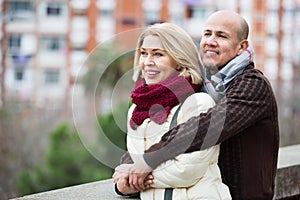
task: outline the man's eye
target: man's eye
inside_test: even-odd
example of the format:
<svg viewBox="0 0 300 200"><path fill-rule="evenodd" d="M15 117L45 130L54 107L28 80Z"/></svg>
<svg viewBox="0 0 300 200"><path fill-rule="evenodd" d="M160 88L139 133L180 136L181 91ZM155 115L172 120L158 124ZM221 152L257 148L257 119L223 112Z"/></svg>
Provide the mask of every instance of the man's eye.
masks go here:
<svg viewBox="0 0 300 200"><path fill-rule="evenodd" d="M225 38L227 37L225 35L221 35L218 37Z"/></svg>

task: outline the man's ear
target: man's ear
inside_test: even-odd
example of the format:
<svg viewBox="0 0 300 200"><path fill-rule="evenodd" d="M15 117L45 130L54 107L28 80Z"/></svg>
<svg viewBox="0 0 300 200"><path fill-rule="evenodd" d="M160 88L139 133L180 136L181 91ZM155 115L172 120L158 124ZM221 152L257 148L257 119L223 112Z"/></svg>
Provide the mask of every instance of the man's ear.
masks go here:
<svg viewBox="0 0 300 200"><path fill-rule="evenodd" d="M248 40L244 40L242 41L241 41L239 45L239 49L237 55L243 54L241 53L248 48Z"/></svg>

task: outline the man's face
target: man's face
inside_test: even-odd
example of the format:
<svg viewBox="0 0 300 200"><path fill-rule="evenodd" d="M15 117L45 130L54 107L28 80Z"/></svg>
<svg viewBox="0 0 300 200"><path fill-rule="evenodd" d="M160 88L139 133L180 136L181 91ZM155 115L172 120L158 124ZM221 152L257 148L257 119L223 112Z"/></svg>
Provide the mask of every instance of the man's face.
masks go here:
<svg viewBox="0 0 300 200"><path fill-rule="evenodd" d="M218 14L210 16L205 25L200 44L200 56L205 67L209 68L213 71L217 72L216 71L221 68L225 65L232 59L241 53L241 46L238 40L237 33L237 27L239 24L238 20L233 17L222 14Z"/></svg>

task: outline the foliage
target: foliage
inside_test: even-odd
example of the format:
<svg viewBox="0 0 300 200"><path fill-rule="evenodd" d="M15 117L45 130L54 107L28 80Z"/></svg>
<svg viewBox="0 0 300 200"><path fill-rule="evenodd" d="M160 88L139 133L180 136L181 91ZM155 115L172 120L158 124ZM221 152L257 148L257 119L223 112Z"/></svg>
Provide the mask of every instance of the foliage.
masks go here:
<svg viewBox="0 0 300 200"><path fill-rule="evenodd" d="M32 169L27 170L23 170L20 174L18 181L18 190L20 195L24 195L46 191L69 186L111 178L113 170L96 160L84 147L81 142L78 134L65 123L63 123L56 128L50 135L49 137L50 142L47 150L45 163ZM119 126L126 127L126 117L122 118L121 124L117 125L111 112L105 115L99 115L98 120L101 127L107 138L119 147L125 150L125 142L126 134L121 130ZM121 115L126 116L128 106L122 105L118 107L116 115ZM99 139L98 144L105 148L106 148L107 156L111 156L110 150L101 143L101 138L99 133Z"/></svg>
<svg viewBox="0 0 300 200"><path fill-rule="evenodd" d="M111 112L107 114L98 116L98 121L103 132L108 139L117 146L123 149L126 149L126 134L123 130L127 129L126 128L127 122L127 112L129 108L129 107L128 103L122 102L117 108L117 112L114 114ZM123 116L118 118L118 123L117 125L115 117L117 116ZM101 141L101 137L99 140Z"/></svg>
<svg viewBox="0 0 300 200"><path fill-rule="evenodd" d="M101 89L106 89L112 86L119 80L122 75L133 67L133 53L135 52L130 52L120 55L117 49L115 49L112 47L107 47L105 46L95 50L92 54L91 54L86 62L87 67L88 65L88 70L81 80L86 92L94 94L95 90L99 93Z"/></svg>
<svg viewBox="0 0 300 200"><path fill-rule="evenodd" d="M16 163L16 159L18 159L18 156L16 152L16 147L15 145L16 141L15 137L16 135L14 131L15 128L18 127L18 121L14 121L13 118L12 114L10 113L5 109L0 107L0 199L8 199L9 195L13 194L13 190L12 185L13 187L14 181L13 183L15 177L14 174L15 166L19 163ZM6 180L8 181L3 181Z"/></svg>
<svg viewBox="0 0 300 200"><path fill-rule="evenodd" d="M45 151L47 139L49 135L49 133L61 118L57 110L51 110L44 108L31 107L27 102L19 102L13 98L9 98L5 107L0 107L0 183L0 199L9 199L15 197L17 193L17 180L20 172L24 169L32 168L43 161L45 157Z"/></svg>
<svg viewBox="0 0 300 200"><path fill-rule="evenodd" d="M21 195L25 195L65 187L88 182L105 179L111 177L113 170L103 165L91 156L81 143L78 135L74 130L70 130L67 124L61 124L50 134L50 143L46 157L46 163L31 170L23 170L19 176L18 185L18 190Z"/></svg>

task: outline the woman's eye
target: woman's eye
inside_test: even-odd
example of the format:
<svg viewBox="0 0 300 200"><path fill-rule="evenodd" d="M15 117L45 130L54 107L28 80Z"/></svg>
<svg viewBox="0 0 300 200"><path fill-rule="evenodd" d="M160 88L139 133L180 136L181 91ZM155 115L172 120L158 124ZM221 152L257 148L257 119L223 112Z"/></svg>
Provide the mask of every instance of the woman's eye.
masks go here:
<svg viewBox="0 0 300 200"><path fill-rule="evenodd" d="M163 56L163 54L159 52L156 52L154 55L158 57Z"/></svg>
<svg viewBox="0 0 300 200"><path fill-rule="evenodd" d="M139 53L143 56L146 56L148 54L144 51L142 51Z"/></svg>

